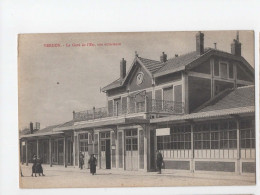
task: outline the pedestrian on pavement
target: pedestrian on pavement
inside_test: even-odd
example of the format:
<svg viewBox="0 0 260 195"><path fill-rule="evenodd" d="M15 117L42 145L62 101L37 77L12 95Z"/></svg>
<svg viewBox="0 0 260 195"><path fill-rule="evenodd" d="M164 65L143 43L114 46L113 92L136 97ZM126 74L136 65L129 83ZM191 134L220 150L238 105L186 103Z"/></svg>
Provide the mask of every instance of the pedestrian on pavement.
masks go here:
<svg viewBox="0 0 260 195"><path fill-rule="evenodd" d="M82 152L80 152L79 159L79 168L82 169L83 169L84 161L84 154L83 156Z"/></svg>
<svg viewBox="0 0 260 195"><path fill-rule="evenodd" d="M35 177L37 177L36 174L37 173L36 168L36 163L37 157L35 153L32 158L32 162L33 164L32 168L32 172L31 176L33 177L33 173L35 173Z"/></svg>
<svg viewBox="0 0 260 195"><path fill-rule="evenodd" d="M156 161L158 172L158 174L161 174L161 172L163 161L163 157L161 153L157 150L156 153Z"/></svg>
<svg viewBox="0 0 260 195"><path fill-rule="evenodd" d="M23 177L24 177L22 171L21 164L20 166L20 176Z"/></svg>
<svg viewBox="0 0 260 195"><path fill-rule="evenodd" d="M91 154L91 156L88 162L90 167L90 172L92 175L96 174L96 170L97 160L94 155L95 154Z"/></svg>
<svg viewBox="0 0 260 195"><path fill-rule="evenodd" d="M39 157L37 157L36 162L36 171L39 175L40 176L45 176L43 173L42 163L42 159Z"/></svg>

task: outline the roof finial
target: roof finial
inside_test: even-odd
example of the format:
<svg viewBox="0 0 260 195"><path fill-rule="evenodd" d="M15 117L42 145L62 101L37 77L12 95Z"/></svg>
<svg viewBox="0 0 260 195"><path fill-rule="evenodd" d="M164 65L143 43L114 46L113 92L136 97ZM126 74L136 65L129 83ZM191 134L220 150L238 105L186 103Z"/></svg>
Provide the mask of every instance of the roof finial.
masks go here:
<svg viewBox="0 0 260 195"><path fill-rule="evenodd" d="M138 57L138 54L136 50L135 52L135 56Z"/></svg>
<svg viewBox="0 0 260 195"><path fill-rule="evenodd" d="M236 36L237 41L239 42L239 31L237 31Z"/></svg>

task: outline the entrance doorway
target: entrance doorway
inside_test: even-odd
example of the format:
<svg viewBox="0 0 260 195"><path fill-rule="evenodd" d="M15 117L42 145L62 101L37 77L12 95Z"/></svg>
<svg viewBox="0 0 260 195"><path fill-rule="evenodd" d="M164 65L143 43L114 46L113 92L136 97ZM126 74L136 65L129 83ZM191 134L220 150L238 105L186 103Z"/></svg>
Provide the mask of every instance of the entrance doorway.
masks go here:
<svg viewBox="0 0 260 195"><path fill-rule="evenodd" d="M67 164L69 165L73 165L73 142L71 138L68 138L67 143L67 149L68 151L67 156L68 154L67 159Z"/></svg>
<svg viewBox="0 0 260 195"><path fill-rule="evenodd" d="M53 140L52 155L52 160L53 164L63 165L64 161L63 157L64 153L63 151L64 147L64 140L62 139L55 139L57 140Z"/></svg>
<svg viewBox="0 0 260 195"><path fill-rule="evenodd" d="M100 134L101 150L101 168L104 169L111 169L111 146L110 148L111 144L110 137L110 133L109 131L107 132L101 132Z"/></svg>
<svg viewBox="0 0 260 195"><path fill-rule="evenodd" d="M130 130L126 130L125 133L125 151L126 149L125 157L125 161L126 167L125 165L126 170L138 170L138 140L137 129L132 129Z"/></svg>
<svg viewBox="0 0 260 195"><path fill-rule="evenodd" d="M39 140L39 155L42 160L42 163L49 163L49 140Z"/></svg>
<svg viewBox="0 0 260 195"><path fill-rule="evenodd" d="M150 168L151 170L155 170L156 169L155 164L155 130L151 130L150 133Z"/></svg>
<svg viewBox="0 0 260 195"><path fill-rule="evenodd" d="M84 156L83 161L84 159L84 163L83 167L86 168L88 167L88 161L90 157L89 154L88 149L89 151L88 144L89 146L88 133L87 132L79 134L79 152Z"/></svg>

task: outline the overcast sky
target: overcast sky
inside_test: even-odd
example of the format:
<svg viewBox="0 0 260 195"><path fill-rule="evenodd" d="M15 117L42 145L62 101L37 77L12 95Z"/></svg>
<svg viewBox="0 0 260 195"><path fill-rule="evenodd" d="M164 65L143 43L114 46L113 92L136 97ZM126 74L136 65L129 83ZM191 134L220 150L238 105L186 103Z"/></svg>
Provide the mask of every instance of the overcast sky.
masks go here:
<svg viewBox="0 0 260 195"><path fill-rule="evenodd" d="M58 124L71 120L73 110L78 111L90 109L94 106L101 107L105 106L106 97L104 93L100 93L100 89L119 77L119 67L121 58L125 58L127 62L127 70L131 66L136 50L141 57L153 59L159 61L161 53L164 51L170 58L177 54L181 55L195 50L195 34L198 32L155 32L151 33L86 33L54 34L29 34L21 35L19 39L19 62L18 66L19 76L19 129L27 127L30 121L41 123L41 128L51 125ZM232 41L236 36L236 31L212 31L210 32L204 32L205 47L214 47L214 43L217 42L217 48L230 53L230 46ZM242 55L254 68L254 34L250 31L240 31L239 36L242 47ZM73 42L74 44L93 43L121 43L121 46L100 46L72 47ZM44 47L44 44L56 44L61 44L62 47ZM65 46L70 43L70 47Z"/></svg>

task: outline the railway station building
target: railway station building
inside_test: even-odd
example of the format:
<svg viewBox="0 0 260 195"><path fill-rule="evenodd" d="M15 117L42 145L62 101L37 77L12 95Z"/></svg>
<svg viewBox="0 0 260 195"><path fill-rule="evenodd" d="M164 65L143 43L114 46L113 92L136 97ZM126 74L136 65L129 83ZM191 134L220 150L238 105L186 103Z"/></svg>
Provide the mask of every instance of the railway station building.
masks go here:
<svg viewBox="0 0 260 195"><path fill-rule="evenodd" d="M98 161L97 167L101 169L114 169L144 171L156 171L156 150L161 151L165 164L165 169L188 171L194 172L199 171L231 172L240 174L249 173L255 173L255 100L254 69L241 55L241 44L238 37L232 41L230 53L213 48L204 48L204 33L198 32L194 40L196 50L170 59L167 58L167 54L163 52L156 60L143 58L136 54L127 72L124 58L119 62L120 76L114 81L101 89L106 94L107 102L106 107L100 108L94 107L89 110L73 112L71 121L41 129L35 129L32 124L29 129L20 133L20 145L21 163L31 163L32 155L36 154L42 158L43 162L52 166L58 165L78 167L80 151L85 157L85 168L91 154L95 154Z"/></svg>

